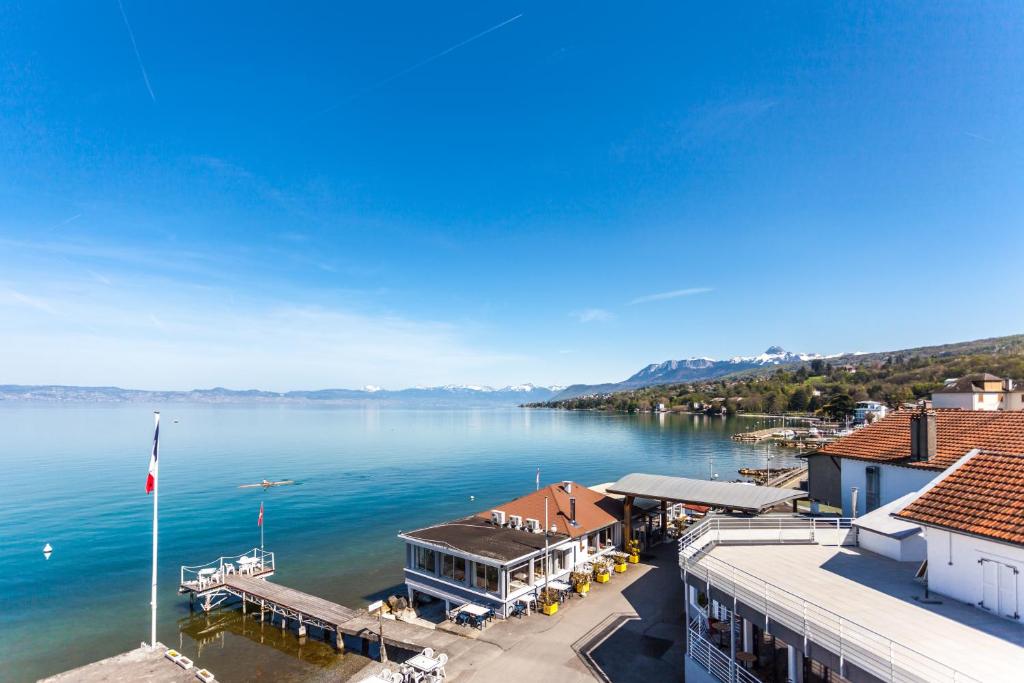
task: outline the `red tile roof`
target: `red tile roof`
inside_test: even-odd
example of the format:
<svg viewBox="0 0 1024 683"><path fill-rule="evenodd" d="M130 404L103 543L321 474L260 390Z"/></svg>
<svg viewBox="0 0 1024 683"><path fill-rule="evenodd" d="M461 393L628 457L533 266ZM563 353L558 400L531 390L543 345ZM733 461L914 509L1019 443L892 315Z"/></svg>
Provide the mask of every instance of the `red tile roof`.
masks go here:
<svg viewBox="0 0 1024 683"><path fill-rule="evenodd" d="M982 452L970 458L896 515L921 524L936 526L1024 546L1024 455L1003 454Z"/></svg>
<svg viewBox="0 0 1024 683"><path fill-rule="evenodd" d="M950 466L974 448L1002 452L1024 452L1024 411L976 411L941 409L936 411L936 434L937 448L935 457L928 461L910 462L910 418L915 412L911 410L897 411L822 448L818 453L865 460L886 462L920 468L942 470Z"/></svg>
<svg viewBox="0 0 1024 683"><path fill-rule="evenodd" d="M557 527L557 532L576 538L616 522L621 522L624 512L622 502L594 491L578 483L571 482L571 494L566 492L562 483L543 487L537 491L509 502L491 508L505 512L506 518L511 515L519 515L525 520L529 518L536 519L543 525L544 521L544 498L548 496L548 521ZM578 526L573 527L570 523L570 497L576 498L576 519ZM490 519L491 509L479 513L479 517Z"/></svg>

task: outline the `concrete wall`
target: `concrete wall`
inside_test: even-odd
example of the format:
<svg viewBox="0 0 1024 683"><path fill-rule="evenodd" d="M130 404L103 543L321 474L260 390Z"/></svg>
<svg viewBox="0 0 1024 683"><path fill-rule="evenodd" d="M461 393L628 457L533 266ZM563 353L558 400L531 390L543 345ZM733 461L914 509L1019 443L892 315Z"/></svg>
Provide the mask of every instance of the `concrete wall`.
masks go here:
<svg viewBox="0 0 1024 683"><path fill-rule="evenodd" d="M811 500L838 508L842 506L841 477L840 458L823 454L814 454L807 457L808 467L808 495Z"/></svg>
<svg viewBox="0 0 1024 683"><path fill-rule="evenodd" d="M841 463L841 495L843 516L852 516L851 488L855 487L859 488L857 517L866 514L866 467L877 465L880 469L879 483L880 487L880 505L884 505L906 494L920 489L940 473L934 470L906 467L842 458Z"/></svg>
<svg viewBox="0 0 1024 683"><path fill-rule="evenodd" d="M982 559L993 560L1015 567L1017 614L1024 614L1024 548L995 542L934 528L925 528L927 542L928 562L928 584L930 590L971 605L978 605L983 599Z"/></svg>
<svg viewBox="0 0 1024 683"><path fill-rule="evenodd" d="M864 549L900 562L920 562L927 558L927 547L923 533L918 533L904 538L898 539L861 528L858 533L858 546Z"/></svg>

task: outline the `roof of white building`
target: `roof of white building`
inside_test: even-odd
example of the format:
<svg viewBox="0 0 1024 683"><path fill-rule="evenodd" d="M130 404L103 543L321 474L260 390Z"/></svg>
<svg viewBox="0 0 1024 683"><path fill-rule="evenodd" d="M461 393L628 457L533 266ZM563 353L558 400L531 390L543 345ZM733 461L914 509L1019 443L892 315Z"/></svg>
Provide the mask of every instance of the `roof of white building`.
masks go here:
<svg viewBox="0 0 1024 683"><path fill-rule="evenodd" d="M607 492L640 498L663 499L676 502L692 503L756 513L794 499L806 498L807 492L797 489L787 489L728 482L720 482L632 472L608 487Z"/></svg>
<svg viewBox="0 0 1024 683"><path fill-rule="evenodd" d="M854 520L852 524L858 528L897 539L902 539L915 534L921 531L921 525L902 519L891 516L900 510L920 494L915 490Z"/></svg>

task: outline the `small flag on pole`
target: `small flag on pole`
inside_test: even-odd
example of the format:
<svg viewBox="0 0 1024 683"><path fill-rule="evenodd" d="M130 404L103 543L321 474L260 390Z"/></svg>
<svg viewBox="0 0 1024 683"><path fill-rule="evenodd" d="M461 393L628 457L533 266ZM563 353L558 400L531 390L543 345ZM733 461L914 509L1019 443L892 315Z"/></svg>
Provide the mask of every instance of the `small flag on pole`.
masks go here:
<svg viewBox="0 0 1024 683"><path fill-rule="evenodd" d="M261 500L261 503L258 518L258 526L262 527L263 524L264 510L263 502Z"/></svg>
<svg viewBox="0 0 1024 683"><path fill-rule="evenodd" d="M536 472L536 476L535 480L536 484L536 490L539 490L540 482L540 468L538 467Z"/></svg>
<svg viewBox="0 0 1024 683"><path fill-rule="evenodd" d="M158 472L159 427L159 414L157 414L153 444L146 483L146 494L152 493L156 485L156 479Z"/></svg>

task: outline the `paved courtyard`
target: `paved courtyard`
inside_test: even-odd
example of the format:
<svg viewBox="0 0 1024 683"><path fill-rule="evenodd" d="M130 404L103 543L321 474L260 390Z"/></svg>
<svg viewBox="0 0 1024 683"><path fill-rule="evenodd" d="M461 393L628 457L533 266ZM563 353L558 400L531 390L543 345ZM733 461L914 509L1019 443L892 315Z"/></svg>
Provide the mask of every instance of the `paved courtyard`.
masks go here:
<svg viewBox="0 0 1024 683"><path fill-rule="evenodd" d="M588 597L571 599L552 617L536 614L521 620L513 619L495 624L475 640L466 640L449 650L448 680L455 683L502 681L607 681L617 683L682 680L683 662L683 594L674 544L667 544L605 585L594 584Z"/></svg>

